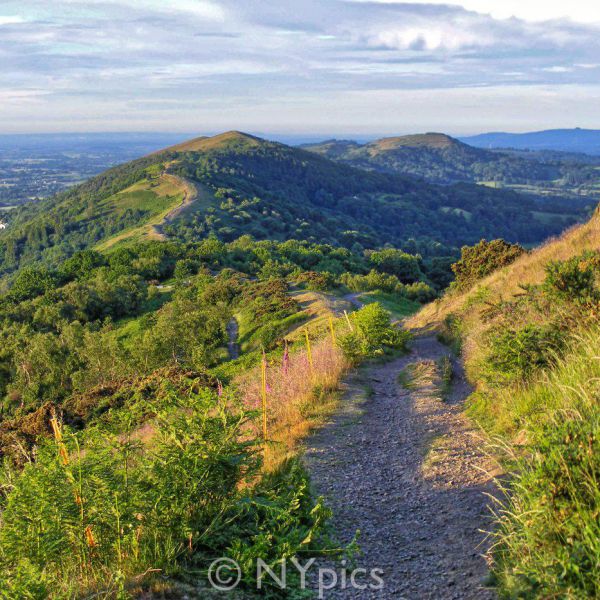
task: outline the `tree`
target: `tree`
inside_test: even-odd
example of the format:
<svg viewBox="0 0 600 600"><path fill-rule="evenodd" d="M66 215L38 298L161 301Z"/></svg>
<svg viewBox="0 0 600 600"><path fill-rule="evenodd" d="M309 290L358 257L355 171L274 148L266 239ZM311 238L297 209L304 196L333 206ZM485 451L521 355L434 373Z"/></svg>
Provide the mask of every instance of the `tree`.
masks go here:
<svg viewBox="0 0 600 600"><path fill-rule="evenodd" d="M420 257L416 255L412 255L397 249L384 249L384 250L372 252L369 257L371 262L379 270L389 274L395 275L404 283L412 283L421 279L422 273L419 264Z"/></svg>
<svg viewBox="0 0 600 600"><path fill-rule="evenodd" d="M56 275L44 267L26 267L20 271L14 281L10 291L11 298L17 301L21 301L34 298L43 294L54 287L57 279Z"/></svg>

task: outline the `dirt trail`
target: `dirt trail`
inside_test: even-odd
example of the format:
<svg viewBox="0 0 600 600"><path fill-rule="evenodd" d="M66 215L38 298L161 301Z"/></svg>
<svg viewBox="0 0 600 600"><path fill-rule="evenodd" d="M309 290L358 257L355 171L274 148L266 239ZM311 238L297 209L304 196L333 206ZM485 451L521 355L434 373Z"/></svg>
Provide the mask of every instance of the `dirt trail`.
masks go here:
<svg viewBox="0 0 600 600"><path fill-rule="evenodd" d="M163 174L163 177L170 180L176 185L184 189L184 193L181 202L175 207L170 210L163 218L160 223L154 224L152 228L152 235L154 239L167 240L163 230L163 226L170 223L186 210L196 199L198 195L198 187L191 182L181 177L170 174Z"/></svg>
<svg viewBox="0 0 600 600"><path fill-rule="evenodd" d="M440 399L436 387L429 382L415 381L409 391L398 382L398 375L409 365L416 363L433 368L438 360L450 352L432 336L416 337L410 354L387 363L363 368L349 380L340 411L329 424L309 439L305 458L316 492L324 495L334 512L333 523L339 540L347 544L360 528L359 544L363 554L357 559L357 567L383 569L384 587L381 591L341 589L327 591L324 598L447 599L494 599L493 593L481 587L488 570L483 555L487 548L485 537L479 530L489 528L488 493L494 493L495 486L489 473L494 465L485 455L479 434L463 414L463 402L470 390L458 361L453 364L455 374L452 386L444 400ZM373 392L365 397L365 387Z"/></svg>
<svg viewBox="0 0 600 600"><path fill-rule="evenodd" d="M228 339L228 344L227 344L229 356L231 360L235 360L239 357L240 351L238 340L239 326L237 321L234 317L228 323L226 327Z"/></svg>

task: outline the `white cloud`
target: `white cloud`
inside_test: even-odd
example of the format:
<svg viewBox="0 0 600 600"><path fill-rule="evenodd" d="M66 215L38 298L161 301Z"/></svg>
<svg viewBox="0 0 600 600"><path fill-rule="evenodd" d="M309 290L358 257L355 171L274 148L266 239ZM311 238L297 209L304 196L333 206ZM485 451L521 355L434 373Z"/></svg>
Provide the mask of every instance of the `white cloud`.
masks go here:
<svg viewBox="0 0 600 600"><path fill-rule="evenodd" d="M0 15L0 26L16 24L23 23L24 19L20 16L16 16Z"/></svg>
<svg viewBox="0 0 600 600"><path fill-rule="evenodd" d="M84 123L112 128L122 121L139 129L157 127L159 113L165 130L180 121L178 128L194 129L193 120L214 123L213 130L224 126L252 128L253 118L263 131L269 114L281 129L285 118L303 128L320 126L332 131L338 120L348 132L353 121L377 127L382 134L386 129L369 114L376 111L390 120L390 129L399 127L399 115L387 112L382 99L391 97L403 119L414 119L414 129L451 129L453 123L460 124L467 112L493 122L520 123L521 113L539 119L558 114L548 101L540 103L538 116L528 109L540 95L554 88L563 103L570 99L562 90L587 90L578 115L581 125L593 126L598 111L591 104L589 91L600 85L600 26L558 20L541 23L518 18L500 19L483 13L503 7L499 2L466 0L462 4L479 12L440 2L364 2L339 0L96 0L2 0L2 12L19 17L1 17L0 54L4 68L0 70L0 100L4 100L0 127L38 128L44 115L52 126L85 129ZM494 103L496 114L469 102L474 96ZM454 102L439 106L439 116L433 111L434 99L451 97ZM420 110L424 95L432 98L429 111ZM481 90L495 90L503 105ZM510 94L519 88L518 104ZM562 118L576 114L563 108Z"/></svg>

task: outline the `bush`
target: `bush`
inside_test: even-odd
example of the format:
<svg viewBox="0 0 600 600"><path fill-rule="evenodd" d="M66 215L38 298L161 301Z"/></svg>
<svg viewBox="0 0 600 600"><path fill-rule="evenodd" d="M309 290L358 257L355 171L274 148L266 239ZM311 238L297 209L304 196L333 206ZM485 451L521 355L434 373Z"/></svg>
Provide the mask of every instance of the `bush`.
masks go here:
<svg viewBox="0 0 600 600"><path fill-rule="evenodd" d="M397 288L397 292L410 300L413 300L421 303L425 303L435 299L437 295L435 291L431 286L424 282L417 282L407 285L401 285L401 287Z"/></svg>
<svg viewBox="0 0 600 600"><path fill-rule="evenodd" d="M503 328L490 331L489 339L490 349L486 357L486 364L483 370L483 376L490 384L500 384L516 380L525 381L535 372L552 364L565 343L565 334L554 325L539 325L529 324L520 329Z"/></svg>
<svg viewBox="0 0 600 600"><path fill-rule="evenodd" d="M529 453L518 461L510 487L510 496L501 512L500 527L496 533L497 541L494 573L501 590L501 598L598 598L600 593L600 491L598 484L600 477L600 452L598 436L600 429L600 417L597 413L580 418L561 418L549 424Z"/></svg>
<svg viewBox="0 0 600 600"><path fill-rule="evenodd" d="M405 349L411 336L408 332L400 329L390 323L390 313L384 309L379 303L375 302L364 307L351 315L351 320L354 330L339 340L339 344L347 358L354 361L365 358L384 354L387 349Z"/></svg>
<svg viewBox="0 0 600 600"><path fill-rule="evenodd" d="M598 292L595 285L595 266L597 259L596 255L587 254L580 257L574 257L565 261L552 261L546 267L546 275L544 287L550 293L564 300L584 304L588 304L598 300Z"/></svg>
<svg viewBox="0 0 600 600"><path fill-rule="evenodd" d="M308 290L325 291L332 287L335 281L331 273L327 272L303 271L297 278L297 282L304 285Z"/></svg>
<svg viewBox="0 0 600 600"><path fill-rule="evenodd" d="M512 244L502 239L497 239L489 242L482 240L474 246L463 246L461 250L461 259L451 266L456 276L455 285L460 289L466 289L482 278L486 276L495 270L510 264L525 252L524 248L517 244Z"/></svg>

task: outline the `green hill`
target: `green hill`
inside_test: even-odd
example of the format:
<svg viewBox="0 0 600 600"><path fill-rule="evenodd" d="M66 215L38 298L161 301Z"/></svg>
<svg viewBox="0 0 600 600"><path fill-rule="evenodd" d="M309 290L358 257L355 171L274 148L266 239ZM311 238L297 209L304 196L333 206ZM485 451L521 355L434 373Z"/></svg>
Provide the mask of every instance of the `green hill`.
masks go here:
<svg viewBox="0 0 600 600"><path fill-rule="evenodd" d="M301 239L347 246L376 247L389 243L426 254L441 253L440 245L452 249L485 237L500 237L524 243L536 243L568 226L574 219L537 218L540 209L534 201L510 191L490 189L465 183L448 186L437 186L396 174L368 171L340 163L310 152L236 132L230 132L210 138L198 138L107 171L60 195L14 211L9 228L0 234L0 272L12 271L20 265L40 261L54 266L77 251L91 246L104 248L156 234L157 225L161 235L185 241L195 241L214 235L227 242L247 233L258 239ZM375 154L401 142L384 140L369 150ZM196 201L185 202L191 186L203 191Z"/></svg>
<svg viewBox="0 0 600 600"><path fill-rule="evenodd" d="M303 148L334 160L363 169L414 176L434 183L449 184L461 181L476 183L496 188L505 188L528 194L542 206L539 211L578 217L587 206L592 206L597 202L600 179L594 157L554 152L520 152L512 150L490 150L472 146L442 133L428 133L417 135L385 138L362 145L351 141L330 140L317 144L304 145Z"/></svg>
<svg viewBox="0 0 600 600"><path fill-rule="evenodd" d="M560 177L560 171L555 165L543 164L470 146L445 134L437 133L422 134L385 138L361 145L353 142L329 140L320 144L307 145L303 148L357 167L385 172L412 175L438 183L448 183L460 181L501 181L508 180L512 182L541 181L549 181Z"/></svg>

